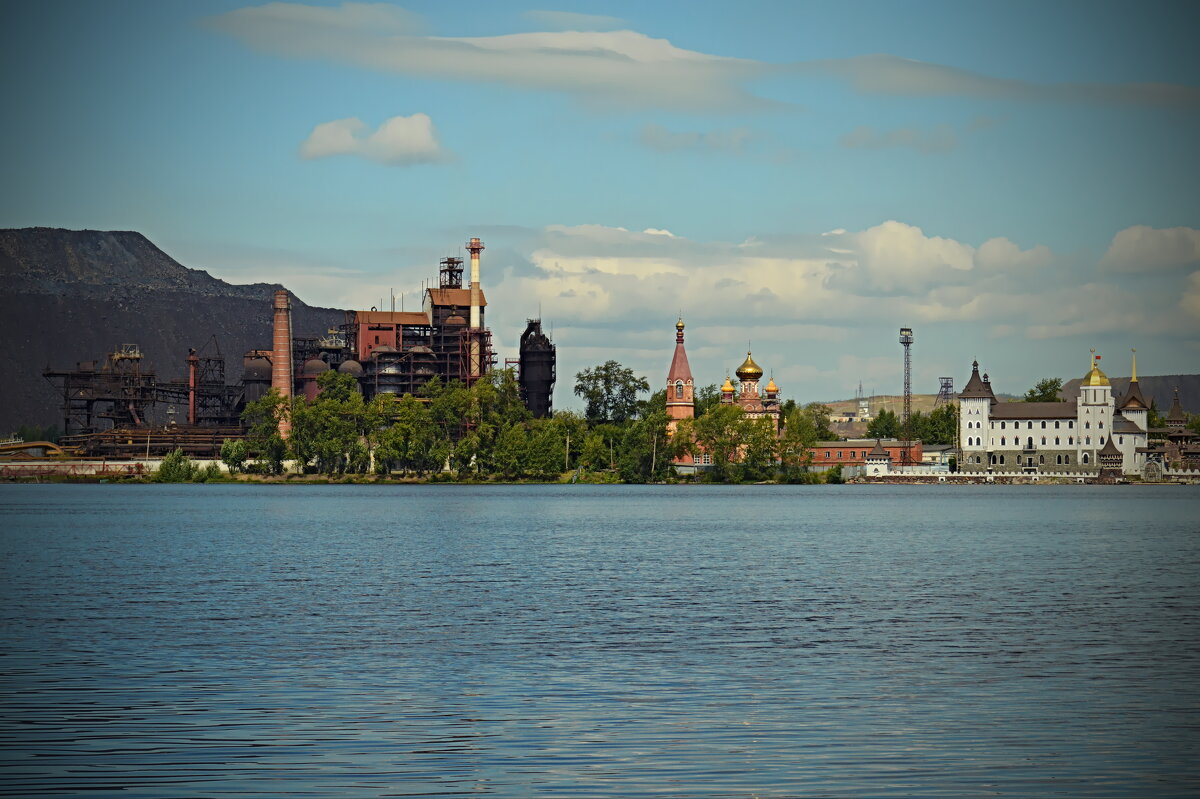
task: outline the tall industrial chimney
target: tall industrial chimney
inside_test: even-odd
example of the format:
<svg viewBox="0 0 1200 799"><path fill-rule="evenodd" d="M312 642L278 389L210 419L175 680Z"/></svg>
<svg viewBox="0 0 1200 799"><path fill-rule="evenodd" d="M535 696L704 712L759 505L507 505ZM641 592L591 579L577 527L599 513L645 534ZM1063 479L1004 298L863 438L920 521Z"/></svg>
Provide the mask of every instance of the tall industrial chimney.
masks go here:
<svg viewBox="0 0 1200 799"><path fill-rule="evenodd" d="M471 265L470 282L470 316L469 320L470 336L470 359L469 363L470 377L477 378L482 374L481 363L480 342L478 332L482 326L481 315L480 270L480 252L485 248L479 237L472 237L466 246L470 254Z"/></svg>
<svg viewBox="0 0 1200 799"><path fill-rule="evenodd" d="M289 296L287 290L277 290L274 296L272 367L272 388L282 397L290 399L293 387L292 331ZM290 418L286 417L279 421L279 434L286 439L290 432Z"/></svg>

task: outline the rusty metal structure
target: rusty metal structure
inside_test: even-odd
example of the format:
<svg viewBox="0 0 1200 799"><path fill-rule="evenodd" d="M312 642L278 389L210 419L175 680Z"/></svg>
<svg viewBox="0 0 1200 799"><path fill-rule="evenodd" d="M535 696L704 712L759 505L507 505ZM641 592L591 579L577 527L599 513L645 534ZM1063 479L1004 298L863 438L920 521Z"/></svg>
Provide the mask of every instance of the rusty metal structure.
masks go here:
<svg viewBox="0 0 1200 799"><path fill-rule="evenodd" d="M543 332L540 319L527 319L527 326L520 339L518 382L520 386L521 396L526 406L536 419L552 415L552 392L556 377L556 349L551 338Z"/></svg>
<svg viewBox="0 0 1200 799"><path fill-rule="evenodd" d="M100 361L80 362L71 370L47 368L43 374L62 396L63 445L86 455L109 457L156 456L178 448L192 456L215 457L225 439L245 435L240 415L245 406L272 390L284 397L315 398L319 392L318 377L330 369L354 377L366 400L380 394L421 396L424 385L436 377L444 383L456 380L470 386L496 365L491 332L483 323L487 302L480 284L481 239L473 237L466 245L471 261L470 284L463 287L463 258L449 257L440 260L438 284L425 287L420 311L377 310L346 311L344 324L319 336L295 336L289 292L280 289L273 294L271 347L244 353L240 382L229 383L225 360L213 336L202 348L188 350L183 379L162 380L145 362L137 344L122 344ZM523 399L536 416L548 415L555 374L555 346L541 331L540 320L531 320L521 339L520 378ZM286 420L279 425L282 437L290 433Z"/></svg>

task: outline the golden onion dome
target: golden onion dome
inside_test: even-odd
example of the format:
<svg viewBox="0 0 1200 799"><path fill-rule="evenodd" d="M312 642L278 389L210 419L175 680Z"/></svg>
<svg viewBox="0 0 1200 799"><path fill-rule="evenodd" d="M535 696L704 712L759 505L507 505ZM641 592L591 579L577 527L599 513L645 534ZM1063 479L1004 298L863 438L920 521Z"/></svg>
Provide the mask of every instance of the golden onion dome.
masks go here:
<svg viewBox="0 0 1200 799"><path fill-rule="evenodd" d="M1082 379L1081 387L1110 386L1109 378L1099 369L1098 360L1093 354L1091 369L1087 375Z"/></svg>
<svg viewBox="0 0 1200 799"><path fill-rule="evenodd" d="M735 390L728 375L727 375L724 383L721 388L721 391L725 393L731 393Z"/></svg>
<svg viewBox="0 0 1200 799"><path fill-rule="evenodd" d="M763 369L756 364L753 359L750 352L748 351L746 359L738 368L735 373L743 381L747 380L756 381L760 379L764 373Z"/></svg>
<svg viewBox="0 0 1200 799"><path fill-rule="evenodd" d="M770 393L778 392L778 387L772 377L768 383L765 390Z"/></svg>
<svg viewBox="0 0 1200 799"><path fill-rule="evenodd" d="M681 332L685 329L685 325L681 317L677 322L676 327L677 331Z"/></svg>

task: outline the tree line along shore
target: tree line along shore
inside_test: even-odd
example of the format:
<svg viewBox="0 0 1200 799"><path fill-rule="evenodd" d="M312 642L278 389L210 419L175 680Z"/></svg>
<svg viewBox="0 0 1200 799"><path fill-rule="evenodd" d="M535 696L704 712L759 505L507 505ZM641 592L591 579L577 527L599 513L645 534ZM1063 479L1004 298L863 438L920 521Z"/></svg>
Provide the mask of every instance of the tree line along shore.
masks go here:
<svg viewBox="0 0 1200 799"><path fill-rule="evenodd" d="M125 479L162 482L253 481L276 482L532 482L651 483L674 481L823 483L841 481L840 468L814 470L811 445L833 439L828 406L784 401L784 431L778 436L765 419L750 419L736 406L722 404L715 384L696 391L696 416L669 436L665 390L638 399L650 390L646 380L612 361L576 374L575 393L585 401L585 413L561 410L546 418L533 419L523 403L511 370L494 370L470 386L433 378L418 396L381 395L365 402L350 376L330 371L318 378L320 392L313 401L270 393L246 406L247 436L225 441L220 453L223 466L194 464L179 451L168 456L154 473ZM929 442L952 441L957 420L953 406L911 418L912 436ZM699 475L677 476L671 463L683 453L710 453L713 465ZM871 436L892 437L900 427L895 415L884 411L872 424ZM279 432L281 419L291 422L286 439Z"/></svg>

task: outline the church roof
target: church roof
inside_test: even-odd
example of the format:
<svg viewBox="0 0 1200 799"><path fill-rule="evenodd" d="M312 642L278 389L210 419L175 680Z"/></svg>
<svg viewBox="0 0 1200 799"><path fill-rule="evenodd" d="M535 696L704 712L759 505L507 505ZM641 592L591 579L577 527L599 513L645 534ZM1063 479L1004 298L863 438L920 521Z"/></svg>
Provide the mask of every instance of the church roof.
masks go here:
<svg viewBox="0 0 1200 799"><path fill-rule="evenodd" d="M689 383L693 378L684 345L683 323L681 319L676 325L677 333L677 341L675 350L668 374L667 383L673 383L677 380L682 380Z"/></svg>
<svg viewBox="0 0 1200 799"><path fill-rule="evenodd" d="M1186 422L1186 418L1179 401L1178 387L1174 391L1174 397L1172 405L1166 417L1166 421L1171 422Z"/></svg>
<svg viewBox="0 0 1200 799"><path fill-rule="evenodd" d="M739 366L735 373L741 380L757 380L761 378L763 374L763 369L754 361L750 352L748 351L745 361Z"/></svg>
<svg viewBox="0 0 1200 799"><path fill-rule="evenodd" d="M1088 374L1084 376L1080 386L1090 387L1109 386L1110 384L1108 378L1100 369L1098 365L1099 356L1094 356L1094 349L1091 361L1091 368Z"/></svg>
<svg viewBox="0 0 1200 799"><path fill-rule="evenodd" d="M1113 420L1112 427L1113 432L1118 433L1144 433L1147 432L1137 425L1137 423L1121 415L1115 415Z"/></svg>
<svg viewBox="0 0 1200 799"><path fill-rule="evenodd" d="M1099 451L1098 456L1101 458L1108 456L1122 457L1122 453L1116 446L1110 435L1104 447Z"/></svg>
<svg viewBox="0 0 1200 799"><path fill-rule="evenodd" d="M972 368L972 374L962 392L959 393L959 398L964 399L985 398L994 400L995 398L989 383L985 383L980 376L978 361L973 361Z"/></svg>
<svg viewBox="0 0 1200 799"><path fill-rule="evenodd" d="M725 381L720 390L725 393L731 393L735 390L728 375L727 374Z"/></svg>
<svg viewBox="0 0 1200 799"><path fill-rule="evenodd" d="M1130 381L1129 385L1118 406L1118 410L1148 410L1148 406L1143 397L1137 380L1135 378Z"/></svg>
<svg viewBox="0 0 1200 799"><path fill-rule="evenodd" d="M875 445L867 455L867 459L886 458L890 459L890 453L884 448L882 446L879 440L877 438Z"/></svg>
<svg viewBox="0 0 1200 799"><path fill-rule="evenodd" d="M989 414L992 419L1009 420L1013 419L1028 420L1075 419L1077 415L1077 409L1074 404L1063 402L1025 402L1017 401L997 403L991 407Z"/></svg>

